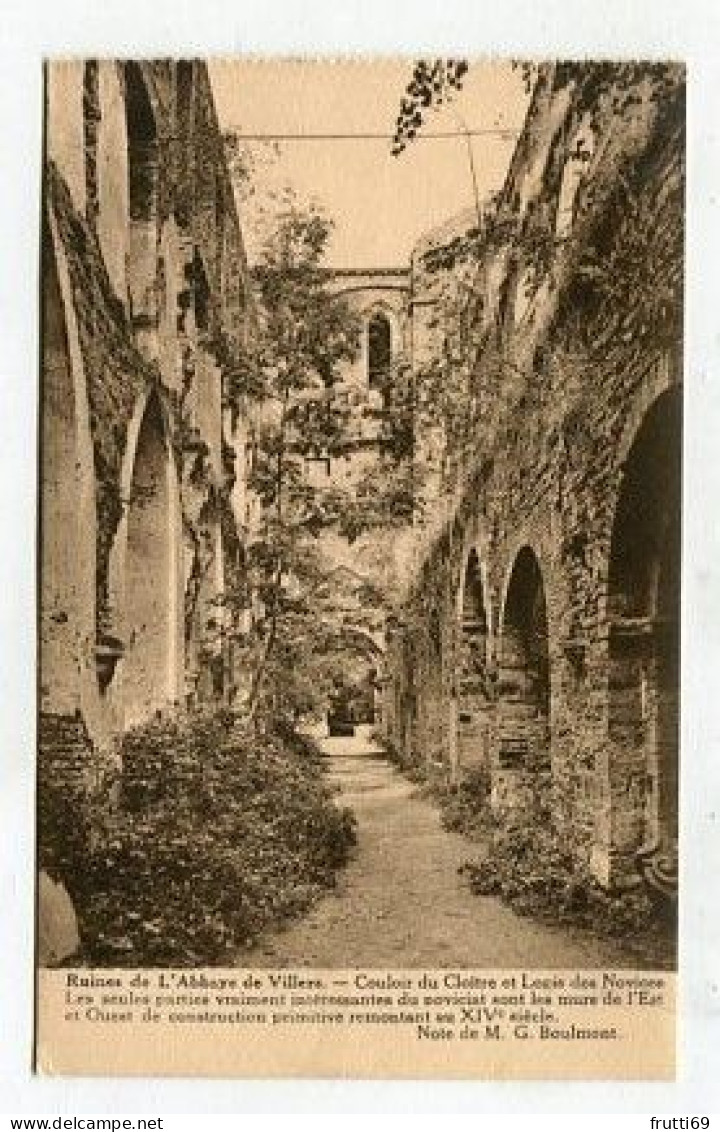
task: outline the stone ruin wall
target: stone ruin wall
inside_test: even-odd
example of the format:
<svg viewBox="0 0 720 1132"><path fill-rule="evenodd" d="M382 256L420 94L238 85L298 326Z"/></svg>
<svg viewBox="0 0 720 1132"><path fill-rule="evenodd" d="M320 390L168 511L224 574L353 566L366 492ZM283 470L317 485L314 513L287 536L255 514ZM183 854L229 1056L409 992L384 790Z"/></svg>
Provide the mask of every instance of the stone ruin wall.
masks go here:
<svg viewBox="0 0 720 1132"><path fill-rule="evenodd" d="M90 60L48 63L46 71L46 154L42 249L41 481L40 778L70 796L101 791L114 774L117 744L123 731L159 712L230 695L238 677L221 637L223 612L217 600L239 562L240 533L234 510L238 470L242 476L246 408L234 382L239 356L252 331L253 316L242 237L205 64L198 61L128 63Z"/></svg>
<svg viewBox="0 0 720 1132"><path fill-rule="evenodd" d="M580 202L572 240L564 243L530 307L512 316L521 266L501 247L488 254L482 277L492 279L499 256L505 273L493 300L485 299L481 315L503 326L503 349L485 349L474 376L486 399L474 430L473 453L439 510L439 521L418 532L418 565L410 584L410 596L388 638L387 738L405 763L457 781L481 765L489 779L490 802L497 811L517 806L537 789L550 792L553 821L602 884L622 883L633 875L642 843L677 843L677 718L677 634L679 466L682 353L682 224L683 158L682 79L678 74L669 110L641 85L628 122L618 123L609 109L598 117L596 148L583 178L575 179ZM533 121L568 123L575 112L572 98L541 91L533 104L499 205L521 213L533 202L536 214L563 191L562 169L553 176L553 132L532 135ZM582 265L591 261L619 274L631 262L637 275L619 297L589 296ZM663 600L643 582L645 598L631 610L632 571L671 576ZM629 180L636 192L631 201L650 218L642 242L636 236L625 187ZM480 580L480 603L468 599L466 570L472 550ZM661 306L647 297L659 272L671 298ZM620 533L620 509L629 510L629 535ZM467 650L482 658L468 678ZM669 566L663 558L663 543L671 544Z"/></svg>

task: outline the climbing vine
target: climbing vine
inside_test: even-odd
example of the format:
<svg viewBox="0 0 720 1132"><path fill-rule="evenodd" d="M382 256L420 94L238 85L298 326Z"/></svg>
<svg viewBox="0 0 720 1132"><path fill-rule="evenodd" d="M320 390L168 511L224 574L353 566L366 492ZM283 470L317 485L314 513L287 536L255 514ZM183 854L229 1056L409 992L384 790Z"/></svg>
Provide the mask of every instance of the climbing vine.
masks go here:
<svg viewBox="0 0 720 1132"><path fill-rule="evenodd" d="M477 453L493 443L512 409L553 366L553 352L574 337L589 347L605 326L621 326L641 343L672 339L682 305L682 134L684 123L684 75L681 66L663 63L516 63L533 98L505 187L483 204L482 215L448 239L427 247L416 266L415 290L431 303L428 358L413 373L413 416L415 432L416 493L422 496L422 456L436 471L435 490L450 492L466 478ZM460 90L468 64L420 61L416 64L398 118L394 150L398 155L417 135L429 110ZM559 195L565 172L572 163L578 172L570 229L558 227ZM650 190L652 166L661 171L661 192ZM564 111L550 120L549 107L564 104Z"/></svg>
<svg viewBox="0 0 720 1132"><path fill-rule="evenodd" d="M437 59L431 60L420 59L416 62L398 113L392 147L393 156L398 156L418 135L428 110L438 107L451 100L454 94L461 90L469 65L466 59Z"/></svg>

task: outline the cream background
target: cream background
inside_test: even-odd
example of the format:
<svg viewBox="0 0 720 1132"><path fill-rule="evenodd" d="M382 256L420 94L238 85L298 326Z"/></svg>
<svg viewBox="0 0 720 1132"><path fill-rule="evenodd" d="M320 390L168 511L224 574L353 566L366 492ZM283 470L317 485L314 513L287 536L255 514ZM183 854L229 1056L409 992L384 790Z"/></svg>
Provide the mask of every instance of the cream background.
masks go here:
<svg viewBox="0 0 720 1132"><path fill-rule="evenodd" d="M38 1063L44 1074L183 1076L188 1073L212 1077L470 1078L477 1081L611 1079L613 1083L640 1078L649 1082L675 1077L675 977L665 976L664 1005L641 1010L624 1007L557 1008L558 1029L574 1023L579 1027L618 1030L616 1040L515 1038L507 1025L500 1040L416 1040L413 1026L385 1024L264 1026L245 1024L97 1023L64 1021L66 972L42 970L39 975ZM330 992L335 978L346 977L351 994L353 972L302 970L300 974L320 976ZM368 1009L379 1014L403 1009L396 991L394 1007ZM530 972L533 977L562 974L569 983L573 972ZM463 1028L462 1011L455 1007L457 1033ZM225 973L217 968L204 970L209 979ZM352 1014L352 1008L330 1008L329 1013ZM388 972L380 970L371 973L381 982ZM105 977L121 973L107 969L97 973ZM127 994L129 979L126 973L122 986ZM71 991L75 1002L83 991ZM391 972L400 981L404 972ZM442 972L436 973L442 989Z"/></svg>
<svg viewBox="0 0 720 1132"><path fill-rule="evenodd" d="M259 169L259 183L275 189L289 181L305 199L316 197L338 222L330 243L328 263L335 267L407 267L412 250L420 235L475 204L466 138L431 139L427 133L458 130L458 117L471 129L508 129L512 136L480 136L471 140L481 202L502 185L528 101L520 74L506 61L477 60L451 103L427 115L423 141L418 139L396 158L390 153L390 140L327 140L280 142L278 158ZM332 60L218 60L211 63L210 74L222 129L238 127L245 133L393 133L400 101L413 68L410 57L334 64ZM241 210L249 256L252 261L254 197ZM252 153L262 155L268 148L247 141Z"/></svg>

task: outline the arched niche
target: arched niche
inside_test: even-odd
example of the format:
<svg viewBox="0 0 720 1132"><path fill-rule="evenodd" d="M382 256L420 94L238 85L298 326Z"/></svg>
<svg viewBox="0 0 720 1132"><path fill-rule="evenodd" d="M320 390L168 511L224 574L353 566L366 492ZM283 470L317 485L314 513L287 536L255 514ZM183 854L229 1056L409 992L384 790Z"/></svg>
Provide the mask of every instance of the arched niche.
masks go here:
<svg viewBox="0 0 720 1132"><path fill-rule="evenodd" d="M124 67L125 102L127 145L129 227L128 240L128 280L132 318L139 346L147 358L156 358L158 350L157 336L158 306L158 262L157 247L158 225L158 140L154 112L141 66L134 62L127 62Z"/></svg>
<svg viewBox="0 0 720 1132"><path fill-rule="evenodd" d="M584 180L588 176L589 165L595 151L595 140L589 116L585 116L571 138L561 176L556 206L555 229L556 238L563 239L570 237L574 221L577 197Z"/></svg>
<svg viewBox="0 0 720 1132"><path fill-rule="evenodd" d="M87 709L94 684L95 611L95 517L93 455L83 369L71 304L69 279L52 221L47 217L43 229L42 258L42 361L41 384L40 545L40 710L61 714Z"/></svg>
<svg viewBox="0 0 720 1132"><path fill-rule="evenodd" d="M550 701L550 675L547 612L543 575L537 558L531 547L525 546L517 554L509 578L503 608L499 653L498 701L500 724L497 758L500 770L520 772L530 776L550 769L549 721Z"/></svg>
<svg viewBox="0 0 720 1132"><path fill-rule="evenodd" d="M488 761L491 715L493 703L493 682L490 661L490 622L482 567L476 550L472 548L466 560L459 598L459 619L455 679L457 704L456 721L456 757L459 770L487 765Z"/></svg>
<svg viewBox="0 0 720 1132"><path fill-rule="evenodd" d="M641 842L676 845L678 832L678 768L681 474L681 396L678 388L663 392L645 413L625 460L613 524L608 581L609 649L609 732L611 743L610 788L615 801L617 846L621 852L638 848Z"/></svg>
<svg viewBox="0 0 720 1132"><path fill-rule="evenodd" d="M125 640L125 654L122 670L123 715L126 727L140 722L179 698L179 679L182 672L182 647L180 634L178 529L180 518L177 482L173 458L169 447L161 405L157 396L153 394L147 403L137 436L127 503L123 588L124 600L123 633Z"/></svg>
<svg viewBox="0 0 720 1132"><path fill-rule="evenodd" d="M129 62L125 66L125 101L128 151L129 203L130 218L134 221L150 221L155 217L157 209L157 185L158 163L156 122L148 90L139 63Z"/></svg>

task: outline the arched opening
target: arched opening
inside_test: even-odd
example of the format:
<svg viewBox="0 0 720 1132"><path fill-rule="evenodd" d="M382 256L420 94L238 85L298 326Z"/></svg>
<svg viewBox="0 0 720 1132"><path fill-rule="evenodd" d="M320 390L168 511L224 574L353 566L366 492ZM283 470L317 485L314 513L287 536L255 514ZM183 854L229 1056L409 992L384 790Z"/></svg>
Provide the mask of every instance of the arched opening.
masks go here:
<svg viewBox="0 0 720 1132"><path fill-rule="evenodd" d="M457 721L456 738L457 762L460 772L469 768L487 767L488 761L490 716L493 700L493 687L489 651L489 618L485 600L485 591L480 562L476 550L471 550L466 563L461 594L459 634L456 667Z"/></svg>
<svg viewBox="0 0 720 1132"><path fill-rule="evenodd" d="M542 573L535 554L529 547L523 547L515 559L505 597L501 641L499 683L500 725L498 764L501 769L524 772L533 775L550 769L549 720L550 686L547 611Z"/></svg>
<svg viewBox="0 0 720 1132"><path fill-rule="evenodd" d="M40 583L40 664L41 710L60 714L73 712L80 707L82 669L90 660L95 628L95 594L94 587L95 535L93 508L92 453L88 427L84 449L80 439L82 428L79 418L86 406L78 404L66 316L55 251L49 228L43 228L41 423L40 523L41 578Z"/></svg>
<svg viewBox="0 0 720 1132"><path fill-rule="evenodd" d="M157 347L147 335L149 330L156 328L158 315L157 278L157 207L158 185L158 151L155 118L142 70L137 63L127 63L124 68L125 82L125 98L128 156L129 244L129 267L128 276L133 323L139 335L139 343L149 357L155 357Z"/></svg>
<svg viewBox="0 0 720 1132"><path fill-rule="evenodd" d="M137 441L127 514L127 545L125 563L125 628L126 650L123 671L123 696L126 726L140 722L175 699L177 665L177 565L175 549L176 489L172 460L166 439L161 407L157 396L152 396L144 414Z"/></svg>
<svg viewBox="0 0 720 1132"><path fill-rule="evenodd" d="M585 117L571 139L561 178L556 207L555 226L555 234L558 239L568 238L571 233L574 221L578 192L587 174L595 148L594 133L587 117Z"/></svg>
<svg viewBox="0 0 720 1132"><path fill-rule="evenodd" d="M392 333L389 318L383 313L377 310L371 317L368 323L367 334L367 342L368 386L372 389L383 389L389 374L392 358Z"/></svg>
<svg viewBox="0 0 720 1132"><path fill-rule="evenodd" d="M130 62L125 65L125 97L128 151L129 205L131 221L149 221L156 215L157 175L158 162L156 125L151 103L141 69L137 63Z"/></svg>
<svg viewBox="0 0 720 1132"><path fill-rule="evenodd" d="M622 843L615 846L622 852L637 849L641 842L676 847L678 832L678 762L681 468L681 401L678 389L663 392L646 414L625 462L612 533L608 601L610 629L609 730L613 748L610 772L616 815L614 825Z"/></svg>
<svg viewBox="0 0 720 1132"><path fill-rule="evenodd" d="M346 623L325 641L324 650L328 664L330 679L326 716L327 731L330 736L354 735L359 727L368 732L377 721L378 702L377 698L383 664L383 652L376 640L367 630Z"/></svg>
<svg viewBox="0 0 720 1132"><path fill-rule="evenodd" d="M211 313L211 293L202 257L199 250L195 247L190 268L191 285L194 305L195 326L200 337L206 337L211 327L210 317Z"/></svg>

